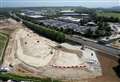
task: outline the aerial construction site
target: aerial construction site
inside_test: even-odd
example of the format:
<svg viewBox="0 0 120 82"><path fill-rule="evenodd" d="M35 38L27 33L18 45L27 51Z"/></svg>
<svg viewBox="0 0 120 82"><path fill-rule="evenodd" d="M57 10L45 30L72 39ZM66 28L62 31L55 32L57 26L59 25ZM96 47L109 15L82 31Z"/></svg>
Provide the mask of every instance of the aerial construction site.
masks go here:
<svg viewBox="0 0 120 82"><path fill-rule="evenodd" d="M97 58L95 51L85 46L77 45L78 44L62 43L58 43L44 37L38 35L31 30L19 23L14 23L18 25L17 26L15 30L11 33L7 48L6 47L5 55L2 67L9 69L9 73L10 72L17 74L23 74L31 76L44 77L49 77L55 79L69 80L73 79L73 80L77 79L77 80L90 78L94 78L102 75L102 71L101 66L98 59ZM13 22L11 18L10 21L12 21Z"/></svg>

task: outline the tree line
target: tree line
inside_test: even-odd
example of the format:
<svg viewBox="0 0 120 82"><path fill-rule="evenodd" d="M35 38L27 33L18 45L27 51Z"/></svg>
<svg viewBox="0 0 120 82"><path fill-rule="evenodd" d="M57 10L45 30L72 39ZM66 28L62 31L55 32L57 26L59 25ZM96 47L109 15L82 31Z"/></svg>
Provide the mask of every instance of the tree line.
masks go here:
<svg viewBox="0 0 120 82"><path fill-rule="evenodd" d="M9 16L18 22L22 21L19 19L19 18L12 15Z"/></svg>
<svg viewBox="0 0 120 82"><path fill-rule="evenodd" d="M32 30L40 35L42 35L50 39L61 43L65 41L65 35L61 32L56 31L45 27L41 26L37 24L31 23L33 22L25 21L24 19L23 24L25 25Z"/></svg>
<svg viewBox="0 0 120 82"><path fill-rule="evenodd" d="M20 15L21 14L16 13L16 15L22 19L23 19L23 24L25 25L32 30L38 34L50 39L61 43L65 41L65 37L64 33L57 31L53 29L47 28L45 26L44 27L42 23L39 23L35 20L29 17ZM19 18L19 20L20 20L20 19Z"/></svg>

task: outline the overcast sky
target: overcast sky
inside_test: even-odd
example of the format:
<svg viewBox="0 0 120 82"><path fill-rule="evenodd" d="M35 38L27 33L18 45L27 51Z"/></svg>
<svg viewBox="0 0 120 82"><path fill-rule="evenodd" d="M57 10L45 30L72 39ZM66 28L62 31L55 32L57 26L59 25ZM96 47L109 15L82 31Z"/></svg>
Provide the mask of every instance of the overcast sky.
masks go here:
<svg viewBox="0 0 120 82"><path fill-rule="evenodd" d="M105 7L106 8L107 7L120 6L120 0L0 0L0 7L34 7L49 6L78 6L91 7L89 8L94 7Z"/></svg>

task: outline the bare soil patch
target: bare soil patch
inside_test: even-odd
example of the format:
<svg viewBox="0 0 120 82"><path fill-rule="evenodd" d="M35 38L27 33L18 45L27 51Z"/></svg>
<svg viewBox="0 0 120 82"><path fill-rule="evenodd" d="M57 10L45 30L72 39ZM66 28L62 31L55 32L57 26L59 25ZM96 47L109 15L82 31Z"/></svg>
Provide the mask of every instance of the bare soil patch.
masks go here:
<svg viewBox="0 0 120 82"><path fill-rule="evenodd" d="M98 58L100 62L102 67L103 75L100 77L93 79L89 79L89 81L87 82L120 82L120 77L119 79L112 68L113 68L113 67L118 65L118 63L114 60L106 56L101 55L101 54L108 55L103 53L97 53L100 55L97 55Z"/></svg>

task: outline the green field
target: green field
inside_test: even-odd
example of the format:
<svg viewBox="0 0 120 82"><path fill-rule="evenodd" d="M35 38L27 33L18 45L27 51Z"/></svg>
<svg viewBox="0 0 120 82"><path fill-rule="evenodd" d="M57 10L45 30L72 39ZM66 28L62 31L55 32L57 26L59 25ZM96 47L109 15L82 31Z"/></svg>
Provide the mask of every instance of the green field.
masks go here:
<svg viewBox="0 0 120 82"><path fill-rule="evenodd" d="M0 64L2 61L2 59L6 45L8 40L8 36L2 33L0 33Z"/></svg>
<svg viewBox="0 0 120 82"><path fill-rule="evenodd" d="M108 12L99 12L98 11L97 16L102 16L109 17L113 16L111 17L116 17L120 18L120 13L114 13L110 12L112 13Z"/></svg>

